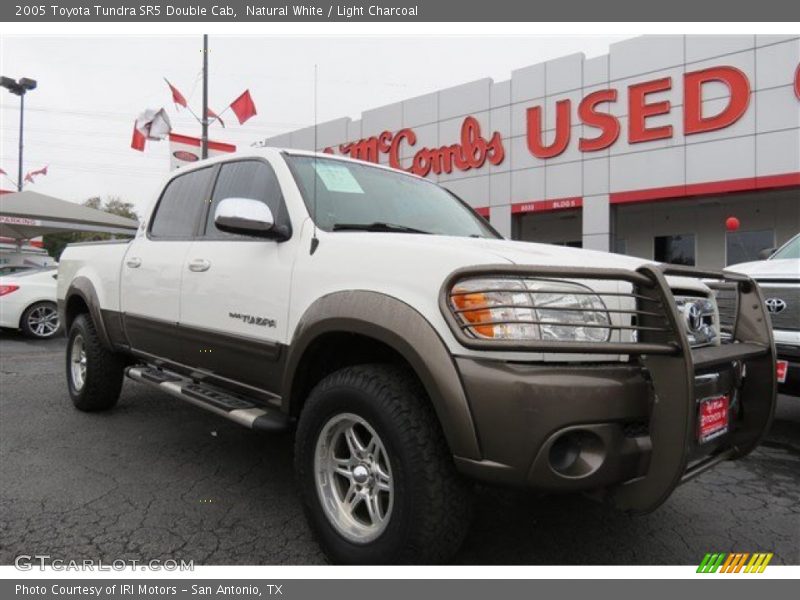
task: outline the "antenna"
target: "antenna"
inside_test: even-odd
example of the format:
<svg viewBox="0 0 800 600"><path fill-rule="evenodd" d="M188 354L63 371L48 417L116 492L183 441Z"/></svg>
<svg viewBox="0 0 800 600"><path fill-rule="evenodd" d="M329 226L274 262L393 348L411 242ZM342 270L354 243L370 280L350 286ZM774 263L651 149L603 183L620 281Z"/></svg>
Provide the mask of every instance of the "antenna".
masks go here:
<svg viewBox="0 0 800 600"><path fill-rule="evenodd" d="M313 206L312 213L313 230L310 249L310 255L314 254L319 244L319 240L317 236L317 133L318 125L317 102L317 97L318 65L314 64L314 71L313 101L314 111L313 143L314 159L313 188Z"/></svg>
<svg viewBox="0 0 800 600"><path fill-rule="evenodd" d="M203 159L208 158L208 125L209 127L208 113L208 34L203 34L203 60L202 107L202 115L201 124L202 128L201 141L201 155Z"/></svg>

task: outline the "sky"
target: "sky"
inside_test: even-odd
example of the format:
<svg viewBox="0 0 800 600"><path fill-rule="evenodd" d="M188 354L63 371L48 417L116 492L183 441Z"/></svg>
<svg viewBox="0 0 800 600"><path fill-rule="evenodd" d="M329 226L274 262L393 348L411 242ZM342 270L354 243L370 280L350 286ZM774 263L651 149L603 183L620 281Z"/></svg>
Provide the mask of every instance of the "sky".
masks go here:
<svg viewBox="0 0 800 600"><path fill-rule="evenodd" d="M24 188L80 203L91 196L119 197L134 204L140 214L149 206L169 168L168 142L148 143L144 154L129 148L135 117L146 108L166 108L176 133L199 136L200 126L185 109L176 110L163 78L167 78L189 99L189 105L199 115L202 98L202 36L0 36L0 74L14 78L27 77L38 80L38 88L26 95L24 172L48 166L48 173ZM246 88L250 90L259 114L240 126L230 110L223 115L227 127L211 126L210 138L244 147L264 138L313 124L313 65L318 64L318 122L346 116L356 119L365 110L485 77L500 81L510 78L511 70L580 51L590 57L607 53L609 45L628 36L514 36L492 37L457 36L305 37L213 36L209 43L209 107L219 113ZM12 177L3 177L0 188L14 189L18 160L19 98L0 89L0 167Z"/></svg>

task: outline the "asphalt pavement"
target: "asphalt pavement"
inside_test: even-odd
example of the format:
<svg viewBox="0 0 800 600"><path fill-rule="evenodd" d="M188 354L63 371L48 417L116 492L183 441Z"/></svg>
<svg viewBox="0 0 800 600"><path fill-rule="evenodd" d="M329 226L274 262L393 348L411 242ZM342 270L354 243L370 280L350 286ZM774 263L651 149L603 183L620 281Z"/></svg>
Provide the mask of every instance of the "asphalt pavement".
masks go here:
<svg viewBox="0 0 800 600"><path fill-rule="evenodd" d="M19 554L47 554L61 560L193 560L196 565L324 564L325 560L304 519L294 486L291 435L272 436L256 433L128 380L117 408L104 414L84 414L71 407L64 376L64 339L36 342L5 331L0 332L0 564L11 564ZM630 517L581 497L543 497L516 491L479 488L477 517L462 551L453 560L460 564L698 564L707 551L774 552L773 564L800 564L800 399L780 397L775 424L765 444L743 460L723 464L680 487L664 506L648 516Z"/></svg>

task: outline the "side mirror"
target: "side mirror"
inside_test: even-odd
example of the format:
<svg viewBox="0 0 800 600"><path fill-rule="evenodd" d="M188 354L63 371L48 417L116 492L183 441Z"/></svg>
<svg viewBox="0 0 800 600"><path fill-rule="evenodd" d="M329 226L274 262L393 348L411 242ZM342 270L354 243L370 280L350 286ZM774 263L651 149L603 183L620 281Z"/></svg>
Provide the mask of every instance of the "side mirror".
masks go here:
<svg viewBox="0 0 800 600"><path fill-rule="evenodd" d="M224 199L217 205L214 217L214 222L217 228L225 232L250 236L268 238L283 237L282 232L276 230L272 212L266 204L257 200L246 198L233 197Z"/></svg>
<svg viewBox="0 0 800 600"><path fill-rule="evenodd" d="M768 259L776 252L777 248L766 248L758 252L758 258L761 260L766 260Z"/></svg>

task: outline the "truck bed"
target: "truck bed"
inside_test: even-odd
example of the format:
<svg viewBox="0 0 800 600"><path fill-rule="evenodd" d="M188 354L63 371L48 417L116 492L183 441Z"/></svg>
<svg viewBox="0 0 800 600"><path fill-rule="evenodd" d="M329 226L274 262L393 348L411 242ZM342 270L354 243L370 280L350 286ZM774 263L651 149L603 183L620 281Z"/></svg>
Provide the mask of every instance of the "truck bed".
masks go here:
<svg viewBox="0 0 800 600"><path fill-rule="evenodd" d="M109 240L105 241L77 243L68 245L61 256L59 267L57 298L62 301L65 297L68 288L76 278L85 277L94 283L100 305L105 310L120 310L120 277L122 262L131 240Z"/></svg>

